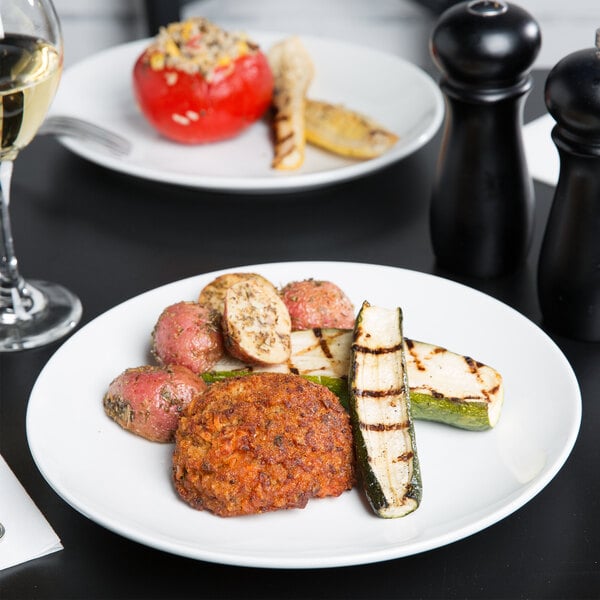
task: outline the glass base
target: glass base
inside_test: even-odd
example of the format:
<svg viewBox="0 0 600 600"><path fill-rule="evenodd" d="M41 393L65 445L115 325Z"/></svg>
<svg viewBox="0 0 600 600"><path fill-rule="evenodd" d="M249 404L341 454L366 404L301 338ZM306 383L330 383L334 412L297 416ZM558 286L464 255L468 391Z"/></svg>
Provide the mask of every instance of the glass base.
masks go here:
<svg viewBox="0 0 600 600"><path fill-rule="evenodd" d="M15 351L39 347L55 341L70 333L78 323L82 314L81 302L73 293L58 284L36 280L29 280L14 288L2 290L3 305L0 309L0 352Z"/></svg>

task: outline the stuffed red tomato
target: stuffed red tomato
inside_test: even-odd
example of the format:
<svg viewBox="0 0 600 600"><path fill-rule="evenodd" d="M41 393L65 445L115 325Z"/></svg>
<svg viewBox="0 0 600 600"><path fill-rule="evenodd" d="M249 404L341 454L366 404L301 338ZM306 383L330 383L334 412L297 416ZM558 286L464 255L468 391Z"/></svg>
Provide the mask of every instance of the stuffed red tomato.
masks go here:
<svg viewBox="0 0 600 600"><path fill-rule="evenodd" d="M185 21L171 24L161 30L153 42L136 61L133 73L133 84L136 100L146 119L164 136L179 143L196 144L218 141L234 137L261 117L270 105L273 89L273 78L267 59L256 44L243 35L226 32L203 18L192 18Z"/></svg>

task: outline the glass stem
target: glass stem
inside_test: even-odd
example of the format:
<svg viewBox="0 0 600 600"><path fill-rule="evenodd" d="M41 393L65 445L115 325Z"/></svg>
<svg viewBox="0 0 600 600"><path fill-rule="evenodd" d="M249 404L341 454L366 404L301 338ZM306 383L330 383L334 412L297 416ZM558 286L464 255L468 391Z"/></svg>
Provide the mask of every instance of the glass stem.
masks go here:
<svg viewBox="0 0 600 600"><path fill-rule="evenodd" d="M27 312L31 302L28 292L25 287L25 283L19 273L17 259L15 254L9 212L11 178L12 180L13 160L1 160L0 165L0 250L1 254L0 261L0 307L2 311L3 320L22 319L28 319Z"/></svg>
<svg viewBox="0 0 600 600"><path fill-rule="evenodd" d="M15 255L11 229L9 210L10 200L10 190L13 167L13 162L10 160L2 160L0 163L0 206L1 210L0 219L1 228L0 235L1 249L2 253L0 267L0 281L3 288L8 287L14 287L18 282L19 277L17 260Z"/></svg>

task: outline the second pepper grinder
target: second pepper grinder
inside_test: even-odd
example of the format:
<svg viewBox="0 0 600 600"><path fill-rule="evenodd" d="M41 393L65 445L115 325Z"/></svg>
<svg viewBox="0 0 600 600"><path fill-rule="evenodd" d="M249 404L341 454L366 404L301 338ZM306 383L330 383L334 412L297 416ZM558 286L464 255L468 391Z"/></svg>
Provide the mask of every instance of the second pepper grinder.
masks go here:
<svg viewBox="0 0 600 600"><path fill-rule="evenodd" d="M523 103L533 83L529 70L540 49L541 37L539 25L525 9L506 2L493 0L472 0L455 5L442 14L431 35L430 46L433 59L443 75L439 85L446 99L446 118L431 202L430 225L433 248L438 265L458 274L480 277L494 277L509 272L524 260L530 244L533 222L533 185L526 163L521 134Z"/></svg>
<svg viewBox="0 0 600 600"><path fill-rule="evenodd" d="M547 108L557 122L551 135L560 156L560 173L540 253L538 272L538 293L544 321L550 328L568 337L589 341L600 341L600 29L596 33L596 47L574 52L558 62L550 72L546 80L545 95Z"/></svg>

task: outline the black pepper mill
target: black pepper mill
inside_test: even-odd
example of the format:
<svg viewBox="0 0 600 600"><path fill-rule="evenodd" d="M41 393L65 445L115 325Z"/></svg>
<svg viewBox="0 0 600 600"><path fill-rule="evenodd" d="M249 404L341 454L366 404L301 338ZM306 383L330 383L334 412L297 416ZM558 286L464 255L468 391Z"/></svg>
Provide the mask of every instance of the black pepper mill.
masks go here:
<svg viewBox="0 0 600 600"><path fill-rule="evenodd" d="M495 277L513 270L526 256L531 241L533 216L533 185L525 160L521 132L523 104L533 82L529 70L539 51L541 40L539 25L525 9L503 1L474 0L458 4L442 13L429 41L432 56L443 75L439 85L446 99L446 115L442 143L433 190L430 217L432 245L439 265L455 273L480 277Z"/></svg>
<svg viewBox="0 0 600 600"><path fill-rule="evenodd" d="M547 108L556 121L551 136L559 152L560 173L540 253L538 272L538 294L545 324L560 333L572 338L591 341L600 341L600 29L596 34L596 47L575 52L560 60L550 72L546 80L545 97Z"/></svg>

